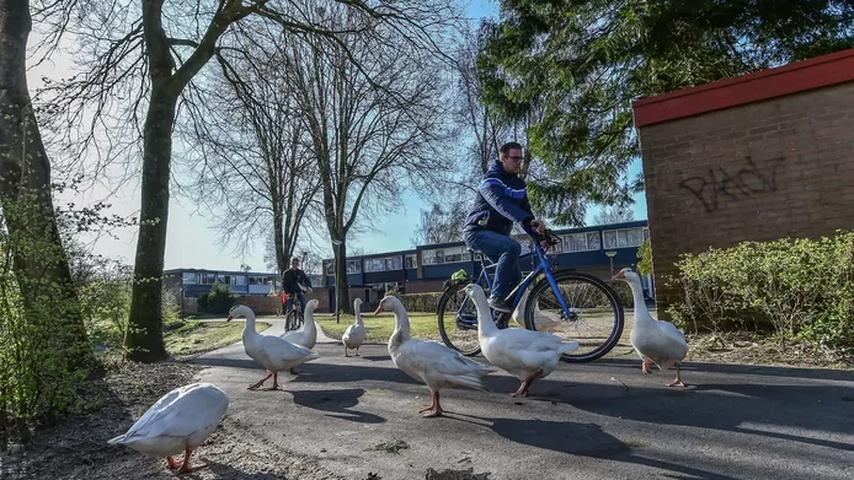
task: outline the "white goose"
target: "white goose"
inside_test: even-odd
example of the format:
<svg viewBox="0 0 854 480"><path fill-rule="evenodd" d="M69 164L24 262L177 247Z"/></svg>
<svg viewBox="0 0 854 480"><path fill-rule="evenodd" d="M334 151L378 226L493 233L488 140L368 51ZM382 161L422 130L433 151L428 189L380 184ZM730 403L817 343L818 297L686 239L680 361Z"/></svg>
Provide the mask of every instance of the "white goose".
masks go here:
<svg viewBox="0 0 854 480"><path fill-rule="evenodd" d="M543 313L538 304L534 306L534 320L537 331L546 332L555 330L564 323L558 317ZM527 290L523 295L518 305L512 314L512 318L519 327L523 328L527 328L525 324L524 315L529 295L530 290Z"/></svg>
<svg viewBox="0 0 854 480"><path fill-rule="evenodd" d="M676 379L666 386L685 386L681 379L680 364L687 354L689 348L684 335L676 326L669 322L654 319L650 314L644 301L640 276L629 268L623 268L613 278L622 280L629 284L632 292L634 305L634 322L630 337L631 344L640 356L642 360L642 371L644 375L652 374L651 363L655 363L660 369L674 367L676 371Z"/></svg>
<svg viewBox="0 0 854 480"><path fill-rule="evenodd" d="M577 342L563 343L559 337L548 333L517 328L499 329L495 324L483 289L478 284L470 284L465 287L466 292L476 305L478 313L478 338L482 353L489 362L515 376L522 382L513 396L527 396L529 387L535 379L546 377L556 368L562 354L575 350L580 346Z"/></svg>
<svg viewBox="0 0 854 480"><path fill-rule="evenodd" d="M162 397L135 422L126 433L108 440L109 445L124 445L145 454L166 459L170 469L179 469L179 473L187 473L206 465L191 467L191 457L193 450L203 443L215 429L227 410L229 400L225 393L214 385L207 383L195 383L174 389ZM184 451L183 463L179 464L172 457Z"/></svg>
<svg viewBox="0 0 854 480"><path fill-rule="evenodd" d="M342 336L342 342L345 347L345 357L349 357L348 349L356 349L356 356L359 356L358 350L364 341L366 336L366 331L360 309L362 301L359 297L354 300L355 323L347 327L347 328Z"/></svg>
<svg viewBox="0 0 854 480"><path fill-rule="evenodd" d="M256 389L272 376L273 380L272 391L279 388L277 378L279 372L289 370L298 365L318 358L317 354L302 346L294 344L280 337L263 335L256 332L255 327L255 314L250 308L243 305L237 305L230 310L227 322L237 317L245 317L246 323L242 337L245 351L247 355L267 369L268 374L256 383L247 388L251 390Z"/></svg>
<svg viewBox="0 0 854 480"><path fill-rule="evenodd" d="M317 328L314 319L314 312L319 304L318 299L313 299L306 302L303 316L304 322L303 326L298 330L291 331L284 334L280 337L292 343L306 348L310 350L315 346L317 339Z"/></svg>
<svg viewBox="0 0 854 480"><path fill-rule="evenodd" d="M380 302L375 314L385 311L391 311L394 315L396 327L389 339L388 348L392 360L395 366L417 380L427 385L432 397L432 404L419 411L419 413L428 412L423 417L437 417L442 415L443 410L440 404L440 391L445 388L455 386L463 386L486 391L483 381L483 377L496 370L464 357L459 353L437 342L411 338L408 315L402 303L396 297L386 296Z"/></svg>

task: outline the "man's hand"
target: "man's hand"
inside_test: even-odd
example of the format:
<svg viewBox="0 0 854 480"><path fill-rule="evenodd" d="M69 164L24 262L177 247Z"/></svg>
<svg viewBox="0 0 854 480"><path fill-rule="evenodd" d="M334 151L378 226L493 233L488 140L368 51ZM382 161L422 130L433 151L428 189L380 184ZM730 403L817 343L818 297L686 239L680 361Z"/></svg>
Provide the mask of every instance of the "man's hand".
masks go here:
<svg viewBox="0 0 854 480"><path fill-rule="evenodd" d="M546 229L546 226L544 222L540 220L535 219L530 222L530 226L540 234L544 233Z"/></svg>

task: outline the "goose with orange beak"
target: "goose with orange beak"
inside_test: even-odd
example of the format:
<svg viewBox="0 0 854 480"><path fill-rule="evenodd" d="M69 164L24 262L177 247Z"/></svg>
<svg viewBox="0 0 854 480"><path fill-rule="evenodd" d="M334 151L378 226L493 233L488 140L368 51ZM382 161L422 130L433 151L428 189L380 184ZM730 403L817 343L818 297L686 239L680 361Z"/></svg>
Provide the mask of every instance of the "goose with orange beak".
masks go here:
<svg viewBox="0 0 854 480"><path fill-rule="evenodd" d="M241 304L230 309L227 321L237 317L245 317L245 326L242 338L245 352L248 356L263 366L267 371L267 375L247 389L254 390L260 387L272 376L274 381L271 390L279 390L279 385L277 380L279 372L291 370L293 367L318 358L319 355L299 345L294 344L282 338L268 335L262 335L256 332L255 326L256 318L254 312L248 307Z"/></svg>
<svg viewBox="0 0 854 480"><path fill-rule="evenodd" d="M684 335L676 326L669 322L654 319L650 314L644 300L640 276L630 268L624 268L614 276L612 280L621 280L629 284L633 295L634 311L634 321L630 337L630 342L642 360L642 374L647 375L652 373L651 364L655 364L661 369L673 367L677 370L675 380L667 384L668 387L677 386L686 387L685 383L681 379L680 366L687 353L689 348Z"/></svg>
<svg viewBox="0 0 854 480"><path fill-rule="evenodd" d="M389 310L394 315L396 326L388 342L388 351L395 366L413 378L425 384L431 393L432 403L419 411L425 417L442 417L443 411L440 401L440 393L443 389L455 386L460 386L487 391L482 379L496 369L480 364L437 342L417 339L411 337L408 315L400 300L392 296L386 296L380 302L374 314Z"/></svg>

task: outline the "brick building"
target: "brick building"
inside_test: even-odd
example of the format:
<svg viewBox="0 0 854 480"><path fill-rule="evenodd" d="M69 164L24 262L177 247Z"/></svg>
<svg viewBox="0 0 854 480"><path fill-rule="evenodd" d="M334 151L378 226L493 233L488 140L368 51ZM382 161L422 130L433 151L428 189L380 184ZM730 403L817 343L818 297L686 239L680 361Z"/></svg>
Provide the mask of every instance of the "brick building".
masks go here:
<svg viewBox="0 0 854 480"><path fill-rule="evenodd" d="M682 252L699 252L711 247L726 247L745 240L763 241L786 237L812 237L831 234L838 228L854 228L854 48L768 70L640 100L633 107L641 145L659 310L679 294L662 280L674 272L674 263Z"/></svg>

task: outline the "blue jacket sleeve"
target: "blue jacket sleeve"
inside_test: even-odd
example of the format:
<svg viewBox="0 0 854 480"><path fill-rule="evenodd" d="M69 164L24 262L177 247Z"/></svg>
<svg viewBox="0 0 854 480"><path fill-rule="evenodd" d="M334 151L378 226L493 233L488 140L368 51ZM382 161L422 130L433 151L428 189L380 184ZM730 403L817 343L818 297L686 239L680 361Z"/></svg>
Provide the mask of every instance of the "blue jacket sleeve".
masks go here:
<svg viewBox="0 0 854 480"><path fill-rule="evenodd" d="M534 219L527 201L525 190L512 189L506 186L500 180L493 178L486 178L480 183L479 190L484 199L497 211L502 215L512 221L519 223L530 236L539 237L534 230L530 228L530 221ZM528 209L522 208L510 200L513 199L524 199L523 205Z"/></svg>

